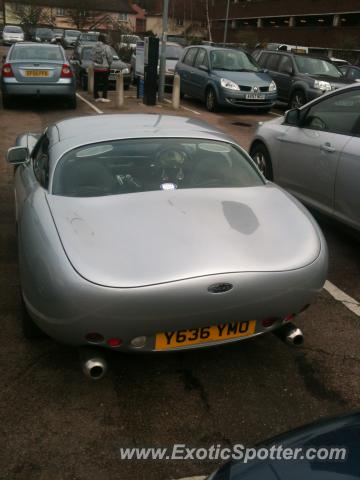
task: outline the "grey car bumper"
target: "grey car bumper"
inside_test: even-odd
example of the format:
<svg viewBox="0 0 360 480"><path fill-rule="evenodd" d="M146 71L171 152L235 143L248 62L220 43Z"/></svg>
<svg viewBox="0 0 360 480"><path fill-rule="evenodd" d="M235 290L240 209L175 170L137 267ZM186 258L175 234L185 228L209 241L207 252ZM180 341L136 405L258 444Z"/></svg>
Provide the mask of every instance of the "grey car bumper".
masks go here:
<svg viewBox="0 0 360 480"><path fill-rule="evenodd" d="M2 83L2 91L3 95L14 96L70 96L75 95L76 89L74 84L62 84L50 85L38 84Z"/></svg>
<svg viewBox="0 0 360 480"><path fill-rule="evenodd" d="M263 109L271 108L275 103L277 99L277 93L269 93L267 92L258 94L260 98L247 98L250 92L225 91L225 89L221 89L218 100L220 105L227 106L239 107L252 108L265 108ZM263 96L263 98L260 97Z"/></svg>

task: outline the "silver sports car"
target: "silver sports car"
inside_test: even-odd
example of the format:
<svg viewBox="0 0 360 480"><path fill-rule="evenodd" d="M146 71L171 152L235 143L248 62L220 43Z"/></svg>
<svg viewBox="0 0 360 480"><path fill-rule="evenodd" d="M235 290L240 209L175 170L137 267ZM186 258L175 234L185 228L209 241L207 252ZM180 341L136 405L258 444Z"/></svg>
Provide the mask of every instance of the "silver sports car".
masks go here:
<svg viewBox="0 0 360 480"><path fill-rule="evenodd" d="M335 219L360 232L360 197L359 193L360 173L360 84L337 90L307 104L301 108L288 111L286 115L260 125L253 139L250 152L257 165L266 177L285 188L307 205Z"/></svg>
<svg viewBox="0 0 360 480"><path fill-rule="evenodd" d="M203 347L241 340L281 328L310 304L323 285L327 271L327 247L321 231L307 210L282 189L265 180L247 153L230 138L206 124L186 118L157 115L127 115L123 114L74 118L50 125L42 135L26 134L19 136L15 147L8 151L8 162L16 166L15 181L16 216L25 334L33 333L37 327L59 341L75 346L94 345L125 351L164 351Z"/></svg>

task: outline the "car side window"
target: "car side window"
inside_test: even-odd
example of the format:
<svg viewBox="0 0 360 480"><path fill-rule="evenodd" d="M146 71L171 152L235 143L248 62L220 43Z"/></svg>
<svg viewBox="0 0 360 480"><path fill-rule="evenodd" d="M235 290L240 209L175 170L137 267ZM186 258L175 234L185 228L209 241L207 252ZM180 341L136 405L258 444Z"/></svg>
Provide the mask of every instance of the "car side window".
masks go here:
<svg viewBox="0 0 360 480"><path fill-rule="evenodd" d="M49 174L49 139L45 133L39 140L34 149L32 154L34 174L40 184L44 188L48 188Z"/></svg>
<svg viewBox="0 0 360 480"><path fill-rule="evenodd" d="M348 73L348 78L355 81L360 79L360 70L353 68L349 68Z"/></svg>
<svg viewBox="0 0 360 480"><path fill-rule="evenodd" d="M260 66L264 68L267 62L269 55L267 52L262 52L257 60Z"/></svg>
<svg viewBox="0 0 360 480"><path fill-rule="evenodd" d="M208 69L209 65L206 49L199 49L198 53L196 57L195 63L195 67L199 67L201 65L206 66Z"/></svg>
<svg viewBox="0 0 360 480"><path fill-rule="evenodd" d="M194 61L198 50L197 48L190 48L185 55L183 62L184 63L187 65L193 66Z"/></svg>
<svg viewBox="0 0 360 480"><path fill-rule="evenodd" d="M336 95L321 101L309 109L302 125L305 128L347 135L360 135L360 90L354 90L352 91Z"/></svg>
<svg viewBox="0 0 360 480"><path fill-rule="evenodd" d="M281 73L289 73L293 68L292 62L290 57L286 55L281 55L281 59L279 63L278 70Z"/></svg>
<svg viewBox="0 0 360 480"><path fill-rule="evenodd" d="M277 71L281 55L277 54L269 54L269 57L266 63L266 68L273 71Z"/></svg>

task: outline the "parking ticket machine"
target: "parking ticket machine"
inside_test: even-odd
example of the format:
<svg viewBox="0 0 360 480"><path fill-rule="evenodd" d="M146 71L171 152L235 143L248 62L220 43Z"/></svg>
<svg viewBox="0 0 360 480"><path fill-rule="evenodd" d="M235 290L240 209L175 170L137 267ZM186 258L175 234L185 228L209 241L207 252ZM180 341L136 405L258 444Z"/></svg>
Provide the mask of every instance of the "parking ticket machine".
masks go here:
<svg viewBox="0 0 360 480"><path fill-rule="evenodd" d="M156 103L158 76L159 45L159 39L154 37L146 37L144 40L144 90L143 103L146 105L155 105Z"/></svg>

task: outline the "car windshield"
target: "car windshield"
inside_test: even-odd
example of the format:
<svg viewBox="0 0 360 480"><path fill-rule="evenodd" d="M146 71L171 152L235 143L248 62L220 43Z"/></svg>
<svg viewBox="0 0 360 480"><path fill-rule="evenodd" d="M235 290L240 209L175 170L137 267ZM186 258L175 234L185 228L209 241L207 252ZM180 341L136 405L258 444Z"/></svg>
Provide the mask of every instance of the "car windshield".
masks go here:
<svg viewBox="0 0 360 480"><path fill-rule="evenodd" d="M260 68L254 60L247 54L245 52L233 50L214 50L210 52L211 68L214 70L239 71L244 71L257 72Z"/></svg>
<svg viewBox="0 0 360 480"><path fill-rule="evenodd" d="M58 61L62 62L64 59L61 50L58 46L42 45L28 44L30 45L16 45L13 49L11 55L10 60L16 60L41 61Z"/></svg>
<svg viewBox="0 0 360 480"><path fill-rule="evenodd" d="M167 190L203 188L237 188L264 185L263 180L246 155L234 146L224 142L204 139L166 138L141 139L121 140L84 145L65 154L59 161L54 173L52 190L55 195L75 197L90 197Z"/></svg>
<svg viewBox="0 0 360 480"><path fill-rule="evenodd" d="M52 35L53 33L54 32L50 29L44 28L39 28L37 29L36 30L36 34L45 35Z"/></svg>
<svg viewBox="0 0 360 480"><path fill-rule="evenodd" d="M97 33L85 33L80 35L80 41L95 42L97 41L98 35Z"/></svg>
<svg viewBox="0 0 360 480"><path fill-rule="evenodd" d="M78 38L81 34L81 32L79 31L73 30L69 30L65 32L65 36Z"/></svg>
<svg viewBox="0 0 360 480"><path fill-rule="evenodd" d="M12 26L6 26L3 31L3 32L8 33L23 33L22 29L20 27Z"/></svg>
<svg viewBox="0 0 360 480"><path fill-rule="evenodd" d="M88 61L92 60L92 53L93 47L89 46L90 47L83 48L81 52L81 56L82 60ZM114 48L110 47L111 52L113 56L113 59L119 59L118 55Z"/></svg>
<svg viewBox="0 0 360 480"><path fill-rule="evenodd" d="M295 56L295 61L300 73L312 75L323 76L321 75L328 76L338 78L342 76L341 71L337 67L327 60L303 56Z"/></svg>
<svg viewBox="0 0 360 480"><path fill-rule="evenodd" d="M179 46L169 45L167 45L166 48L166 58L169 60L176 60L180 59L181 56L183 51L183 48Z"/></svg>

